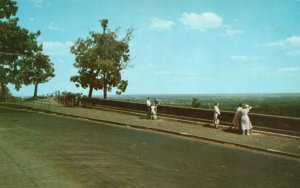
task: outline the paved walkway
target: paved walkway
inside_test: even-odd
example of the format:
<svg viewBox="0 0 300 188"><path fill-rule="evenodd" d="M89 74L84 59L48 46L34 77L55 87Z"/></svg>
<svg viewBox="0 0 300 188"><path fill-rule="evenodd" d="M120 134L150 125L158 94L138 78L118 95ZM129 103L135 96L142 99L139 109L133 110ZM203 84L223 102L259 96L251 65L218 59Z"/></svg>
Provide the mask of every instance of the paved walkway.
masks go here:
<svg viewBox="0 0 300 188"><path fill-rule="evenodd" d="M147 130L152 131L166 132L174 135L178 135L188 137L225 144L231 147L240 147L255 150L276 154L283 156L287 156L300 159L300 138L296 137L283 136L254 133L250 136L245 136L228 131L228 127L222 127L218 129L215 129L207 125L207 123L191 123L178 121L162 117L156 120L147 120L145 114L124 112L105 108L96 108L66 107L60 104L58 104L52 101L50 105L44 104L23 102L16 104L10 103L2 104L11 107L25 108L46 113L52 113L71 117L116 124L118 125Z"/></svg>

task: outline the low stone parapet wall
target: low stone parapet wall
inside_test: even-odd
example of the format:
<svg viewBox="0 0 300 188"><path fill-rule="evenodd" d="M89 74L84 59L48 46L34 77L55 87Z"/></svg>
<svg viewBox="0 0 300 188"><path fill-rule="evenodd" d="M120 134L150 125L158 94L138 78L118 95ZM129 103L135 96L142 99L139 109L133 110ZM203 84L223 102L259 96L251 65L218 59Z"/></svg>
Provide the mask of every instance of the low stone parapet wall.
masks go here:
<svg viewBox="0 0 300 188"><path fill-rule="evenodd" d="M254 127L256 126L274 129L284 130L288 131L299 132L300 134L300 118L296 118L277 116L259 114L249 113L249 116ZM180 107L176 106L158 105L158 115L161 114L177 116L178 118L183 117L192 118L197 120L204 119L208 121L212 120L213 115L213 111L208 109L196 108ZM94 99L82 98L82 105L100 105L105 106L125 109L138 111L146 113L146 105L144 104L132 102L120 101L112 100ZM222 124L230 125L233 118L235 112L227 111L221 111L221 115L220 117Z"/></svg>

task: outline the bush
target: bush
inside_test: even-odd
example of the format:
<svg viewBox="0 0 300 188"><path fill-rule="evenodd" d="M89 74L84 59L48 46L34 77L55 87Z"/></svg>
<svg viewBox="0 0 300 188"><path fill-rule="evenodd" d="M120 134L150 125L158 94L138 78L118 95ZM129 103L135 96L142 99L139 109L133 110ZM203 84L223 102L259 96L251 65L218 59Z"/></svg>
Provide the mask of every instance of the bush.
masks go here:
<svg viewBox="0 0 300 188"><path fill-rule="evenodd" d="M200 107L201 105L201 101L200 103L199 99L193 98L192 103L192 107Z"/></svg>
<svg viewBox="0 0 300 188"><path fill-rule="evenodd" d="M0 87L0 101L4 102L12 100L12 96L10 92L8 87L4 86L4 88Z"/></svg>

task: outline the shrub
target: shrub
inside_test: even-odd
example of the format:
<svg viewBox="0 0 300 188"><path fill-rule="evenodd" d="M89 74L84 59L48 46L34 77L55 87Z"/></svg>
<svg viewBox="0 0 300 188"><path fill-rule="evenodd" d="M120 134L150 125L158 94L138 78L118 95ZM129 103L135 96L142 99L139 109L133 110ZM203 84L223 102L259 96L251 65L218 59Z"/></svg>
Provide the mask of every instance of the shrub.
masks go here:
<svg viewBox="0 0 300 188"><path fill-rule="evenodd" d="M201 105L201 101L200 103L199 99L195 98L193 98L192 103L192 107L200 107Z"/></svg>

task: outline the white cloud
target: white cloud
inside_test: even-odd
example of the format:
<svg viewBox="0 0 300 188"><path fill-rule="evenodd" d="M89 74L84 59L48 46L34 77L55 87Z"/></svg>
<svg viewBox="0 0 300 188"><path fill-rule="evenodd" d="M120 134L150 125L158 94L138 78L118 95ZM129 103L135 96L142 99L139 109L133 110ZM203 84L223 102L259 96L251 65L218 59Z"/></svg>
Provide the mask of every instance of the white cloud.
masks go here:
<svg viewBox="0 0 300 188"><path fill-rule="evenodd" d="M41 7L43 5L44 1L45 0L32 0L32 1L36 7Z"/></svg>
<svg viewBox="0 0 300 188"><path fill-rule="evenodd" d="M245 56L230 56L230 59L240 61L249 61L250 60L249 57Z"/></svg>
<svg viewBox="0 0 300 188"><path fill-rule="evenodd" d="M300 56L300 49L295 49L297 50L291 50L287 52L287 55L292 56Z"/></svg>
<svg viewBox="0 0 300 188"><path fill-rule="evenodd" d="M69 30L66 29L61 27L56 26L55 24L51 22L52 23L47 24L46 27L47 28L51 30L60 31L64 32Z"/></svg>
<svg viewBox="0 0 300 188"><path fill-rule="evenodd" d="M264 76L268 75L272 75L272 70L269 66L261 65L263 66L259 66L253 67L250 69L252 70L248 72L251 73L253 75L266 75Z"/></svg>
<svg viewBox="0 0 300 188"><path fill-rule="evenodd" d="M149 29L160 30L168 30L172 28L175 24L173 21L169 20L164 20L157 18L153 18L155 19L151 19L151 23L150 24Z"/></svg>
<svg viewBox="0 0 300 188"><path fill-rule="evenodd" d="M243 34L245 32L242 30L233 29L230 25L229 27L228 25L224 27L226 27L226 35L232 37L239 34Z"/></svg>
<svg viewBox="0 0 300 188"><path fill-rule="evenodd" d="M245 32L241 30L227 29L226 31L226 35L231 37L234 36L238 34L242 34Z"/></svg>
<svg viewBox="0 0 300 188"><path fill-rule="evenodd" d="M148 68L153 68L155 66L151 63L149 63L145 66Z"/></svg>
<svg viewBox="0 0 300 188"><path fill-rule="evenodd" d="M242 61L244 62L248 61L246 62L252 61L256 61L265 59L265 57L263 56L248 56L241 55L237 56L230 56L230 59L238 61Z"/></svg>
<svg viewBox="0 0 300 188"><path fill-rule="evenodd" d="M40 8L46 6L51 6L51 3L48 1L47 3L46 0L31 0L32 3L33 1L34 6Z"/></svg>
<svg viewBox="0 0 300 188"><path fill-rule="evenodd" d="M267 44L267 46L272 47L278 47L284 49L296 48L300 48L300 36L293 36L286 38L287 39L277 41L270 43Z"/></svg>
<svg viewBox="0 0 300 188"><path fill-rule="evenodd" d="M70 48L73 44L73 42L67 41L63 42L57 41L50 41L48 42L44 42L43 44L43 48L46 54L51 55L70 55Z"/></svg>
<svg viewBox="0 0 300 188"><path fill-rule="evenodd" d="M153 73L154 75L158 75L169 76L173 78L173 77L177 78L182 77L197 77L201 74L193 72L178 72L162 71L158 71Z"/></svg>
<svg viewBox="0 0 300 188"><path fill-rule="evenodd" d="M273 47L278 48L282 50L286 50L286 54L290 56L300 56L300 36L293 36L286 38L286 39L273 42L267 44L268 47Z"/></svg>
<svg viewBox="0 0 300 188"><path fill-rule="evenodd" d="M169 75L172 73L168 71L157 71L159 72L154 72L154 75Z"/></svg>
<svg viewBox="0 0 300 188"><path fill-rule="evenodd" d="M222 26L222 18L216 14L211 12L205 12L201 14L194 13L190 13L184 12L186 13L183 13L180 19L183 24L188 27L192 29L203 31L207 29L213 28L217 28Z"/></svg>
<svg viewBox="0 0 300 188"><path fill-rule="evenodd" d="M257 75L272 76L277 75L275 76L281 75L282 77L282 75L299 74L300 70L300 68L298 67L286 67L274 69L274 68L266 66L263 66L259 67L255 67L250 71L249 72L253 75Z"/></svg>
<svg viewBox="0 0 300 188"><path fill-rule="evenodd" d="M254 56L250 58L252 59L250 60L256 60L254 61L259 60L263 60L267 58L264 56Z"/></svg>
<svg viewBox="0 0 300 188"><path fill-rule="evenodd" d="M300 68L296 67L284 67L286 68L281 68L277 69L277 72L280 73L290 73L299 72L300 70Z"/></svg>

